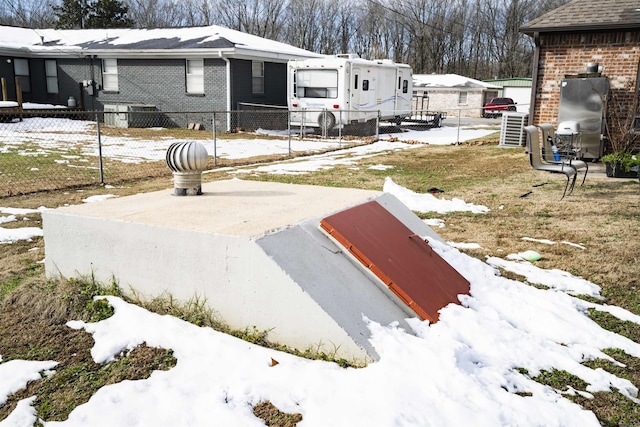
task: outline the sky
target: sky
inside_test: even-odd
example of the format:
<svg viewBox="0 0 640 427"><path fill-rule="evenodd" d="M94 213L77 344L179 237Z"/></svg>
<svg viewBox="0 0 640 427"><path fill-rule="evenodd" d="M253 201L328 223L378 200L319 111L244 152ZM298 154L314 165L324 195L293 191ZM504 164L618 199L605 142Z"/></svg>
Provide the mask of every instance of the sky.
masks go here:
<svg viewBox="0 0 640 427"><path fill-rule="evenodd" d="M566 396L577 393L588 396L595 392L616 389L638 404L637 389L633 384L601 369L591 369L580 363L595 358L611 359L601 349L618 348L635 357L640 357L640 344L601 328L585 313L590 309L608 312L621 319L640 324L640 317L619 307L581 300L578 296L591 296L590 301L601 301L599 285L563 271L540 269L526 252L479 259L463 254L464 248L480 248L475 242L443 242L424 236L432 247L471 283L470 295L460 296L460 304L451 304L441 309L439 321L434 324L414 318L408 319L408 331L395 324L378 324L361 315L371 334L370 341L381 358L363 368L342 368L333 363L309 360L251 344L208 328L198 327L170 316L159 316L115 297L106 297L115 309L113 317L94 324L71 320L66 326L91 332L96 343L90 352L97 363L104 363L142 343L173 350L178 365L167 371L154 371L148 379L118 383L101 388L87 403L78 406L64 422L45 422L44 426L260 426L265 424L251 413L253 405L268 400L283 412L303 414L299 427L360 426L600 426L594 414L569 401ZM365 167L357 162L384 151L413 148L417 145L388 140L369 145L270 165L228 171L239 178L255 169L269 166L268 173L302 173L349 161L352 168ZM382 163L370 166L390 172L381 190L390 193L414 211L444 213L452 211L467 211L482 215L490 211L487 207L448 197L446 192L437 195L416 193L393 182L393 168ZM55 375L56 361L22 361L0 362L0 405L9 395L42 375ZM555 369L571 372L589 384L586 390L556 390L529 379L544 370ZM1 223L0 244L42 235L29 226L29 217L48 207L26 211L0 206L0 222L18 221L16 215L26 215L24 235L7 237ZM564 244L571 251L589 251L589 247L566 241L551 241L545 236L514 236L510 238L526 241L541 259L549 245ZM31 426L37 419L30 398L23 400L0 427ZM256 154L264 149L260 144L237 140L221 143L230 157L233 153ZM457 130L444 128L428 131L430 143L449 144L457 139ZM84 203L106 203L113 193L85 197ZM522 282L500 276L498 267L527 278ZM447 219L429 220L436 232L447 225ZM478 130L469 130L465 137L476 137ZM34 239L33 244L36 251L42 240Z"/></svg>

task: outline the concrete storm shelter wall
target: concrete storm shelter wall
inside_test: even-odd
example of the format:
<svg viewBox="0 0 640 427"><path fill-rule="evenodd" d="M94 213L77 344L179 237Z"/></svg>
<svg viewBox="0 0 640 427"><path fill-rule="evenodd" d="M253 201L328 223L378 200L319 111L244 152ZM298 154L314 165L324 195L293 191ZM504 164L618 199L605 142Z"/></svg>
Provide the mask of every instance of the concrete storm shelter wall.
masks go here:
<svg viewBox="0 0 640 427"><path fill-rule="evenodd" d="M269 339L302 350L313 348L354 360L375 360L378 356L369 342L370 335L364 316L382 324L397 322L409 329L404 320L417 314L379 286L373 285L371 274L356 265L333 240L320 230L320 220L330 214L374 200L417 235L440 239L428 226L392 195L372 191L247 181L233 179L202 184L203 195L192 197L173 197L170 190L111 199L98 203L70 206L44 212L45 265L48 276L78 277L93 274L98 281L107 283L114 277L124 290L132 289L148 298L165 293L183 301L200 296L233 328L256 327L260 330L269 330Z"/></svg>

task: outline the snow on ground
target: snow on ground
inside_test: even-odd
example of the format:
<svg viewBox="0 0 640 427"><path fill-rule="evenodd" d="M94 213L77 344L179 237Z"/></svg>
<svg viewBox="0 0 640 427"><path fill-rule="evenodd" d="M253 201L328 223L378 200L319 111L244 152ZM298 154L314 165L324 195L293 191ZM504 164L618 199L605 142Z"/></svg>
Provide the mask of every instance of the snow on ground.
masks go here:
<svg viewBox="0 0 640 427"><path fill-rule="evenodd" d="M583 295L599 298L599 286L560 270L544 270L516 257L488 258L485 262L466 255L453 246L474 247L472 243L448 244L432 239L429 244L471 283L471 295L461 297L461 305L451 304L441 310L438 324L409 318L410 332L393 325L380 325L363 317L380 360L362 368L343 369L333 363L309 360L257 346L207 328L198 327L170 316L160 316L114 297L106 297L116 310L111 318L92 324L72 320L67 326L92 333L95 343L91 353L96 362L103 363L141 343L173 350L178 364L169 371L155 371L147 380L127 381L103 387L88 402L77 407L65 422L44 422L44 426L198 426L207 425L258 426L265 425L252 414L252 406L268 399L282 411L302 413L303 419L299 426L503 426L600 426L594 414L565 399L574 389L556 390L529 379L544 370L562 369L590 383L583 395L616 389L636 403L638 390L632 383L600 369L590 369L580 363L595 358L611 359L600 350L614 347L640 358L640 345L596 325L585 312L589 309L605 311L624 320L640 323L640 317L618 307L587 302L574 296ZM381 140L377 144L349 149L349 154L333 153L263 167L271 173L299 173L345 161L357 168L357 161L384 150L393 150L406 144ZM387 179L384 190L393 194L410 208L426 212L468 211L483 214L487 207L409 191ZM55 376L55 360L42 362L21 361L0 363L0 402L41 373ZM0 425L6 427L31 426L38 418L27 398ZM500 276L498 267L525 276L527 281L549 287L545 290ZM228 143L226 154L250 149L236 141ZM22 214L8 208L0 208L5 216ZM259 145L247 140L256 151ZM271 358L280 362L272 367Z"/></svg>
<svg viewBox="0 0 640 427"><path fill-rule="evenodd" d="M438 198L431 194L424 194L417 198L415 192L399 186L393 182L391 178L387 177L384 184L383 191L393 194L397 198L411 210L421 212L429 212L435 207L437 213L444 213L456 211L466 211L479 214L488 212L490 210L485 206L479 205L475 205L471 203L467 203L460 199L456 198L449 200L442 198Z"/></svg>
<svg viewBox="0 0 640 427"><path fill-rule="evenodd" d="M42 229L38 227L30 227L10 228L0 227L0 244L9 244L19 240L30 240L35 237L44 235ZM16 215L26 215L39 213L46 209L44 206L37 209L24 209L16 208L0 207L0 224L17 221ZM28 222L28 215L23 219Z"/></svg>
<svg viewBox="0 0 640 427"><path fill-rule="evenodd" d="M363 317L371 332L371 340L381 359L362 369L343 369L330 362L312 361L254 345L207 328L201 328L169 316L157 315L113 297L107 297L115 309L115 316L97 323L69 322L69 327L88 330L96 341L91 356L101 364L141 343L172 349L179 364L169 371L156 371L147 380L127 381L102 388L85 404L75 409L66 422L47 422L44 426L139 426L264 425L252 415L252 406L267 399L284 411L302 413L303 426L504 426L599 426L596 417L563 397L574 390L556 390L535 382L515 368L525 368L531 376L553 368L567 370L590 384L587 394L616 388L635 402L638 389L629 382L599 369L593 370L579 363L597 357L609 359L600 349L617 348L640 358L640 345L597 326L584 312L590 308L607 311L621 318L639 322L639 318L625 310L582 301L558 289L558 281L575 294L598 295L598 287L576 276L534 268L529 263L509 262L500 266L518 272L523 265L530 280L549 286L548 291L501 277L491 265L470 257L439 241L430 241L433 248L471 282L471 295L462 298L462 305L450 305L441 310L440 321L434 324L411 318L411 332L400 329L395 325L380 325ZM14 369L0 363L0 376L12 372L12 385L17 375L23 384L41 371L55 370L55 361L25 364ZM28 401L24 401L1 426L26 426L37 420ZM280 363L270 366L272 357Z"/></svg>
<svg viewBox="0 0 640 427"><path fill-rule="evenodd" d="M25 118L22 122L0 123L0 153L19 149L23 155L46 155L51 152L68 152L72 150L87 156L95 156L99 153L96 141L95 122L65 119L45 118ZM319 152L329 149L346 147L346 143L338 140L307 139L301 140L294 135L291 139L250 139L252 140L218 138L215 144L210 140L198 141L204 145L210 155L215 155L220 158L235 159L257 156L278 154L285 155L291 151L298 152ZM406 142L417 142L446 145L454 142L477 138L496 132L497 128L460 128L447 126L419 131L414 130L398 133L380 135L380 141L359 151L359 155L384 151L410 148ZM124 136L115 136L101 135L102 152L105 157L129 163L164 160L169 144L183 140L172 138L148 140ZM282 132L259 130L260 134L281 136Z"/></svg>

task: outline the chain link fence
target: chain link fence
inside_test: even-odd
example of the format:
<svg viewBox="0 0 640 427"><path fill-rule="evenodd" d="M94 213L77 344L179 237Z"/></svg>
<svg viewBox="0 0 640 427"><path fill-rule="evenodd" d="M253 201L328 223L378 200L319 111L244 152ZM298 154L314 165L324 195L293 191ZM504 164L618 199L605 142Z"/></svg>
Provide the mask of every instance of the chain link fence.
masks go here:
<svg viewBox="0 0 640 427"><path fill-rule="evenodd" d="M428 128L440 125L444 116L438 117L436 123L431 116L405 124L382 122L377 118L341 125L337 124L335 119L349 112L339 111L309 111L309 117L320 117L325 120L292 123L292 114L288 109L242 104L237 111L166 112L135 105L119 105L105 106L105 111L84 111L68 109L38 110L0 110L0 197L102 184L114 184L154 177L172 176L165 160L167 149L173 142L198 141L205 145L210 156L208 169L283 159L314 152L323 152L372 142L378 139L379 132L389 133L401 131L402 125ZM330 113L334 120L327 119Z"/></svg>

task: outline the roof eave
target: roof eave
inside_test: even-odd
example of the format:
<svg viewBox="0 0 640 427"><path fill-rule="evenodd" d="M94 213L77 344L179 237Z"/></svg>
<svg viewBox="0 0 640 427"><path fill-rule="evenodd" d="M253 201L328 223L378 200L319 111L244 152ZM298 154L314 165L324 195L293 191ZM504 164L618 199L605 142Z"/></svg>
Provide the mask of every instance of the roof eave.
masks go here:
<svg viewBox="0 0 640 427"><path fill-rule="evenodd" d="M307 54L303 52L296 53L292 52L265 51L248 48L241 46L236 46L236 48L233 57L237 59L254 59L256 58L269 59L275 62L286 62L293 59L304 58L320 58L325 56L323 55L317 54L310 52Z"/></svg>
<svg viewBox="0 0 640 427"><path fill-rule="evenodd" d="M602 31L625 31L640 30L640 23L614 25L616 24L595 24L564 26L531 26L533 27L524 26L520 27L519 31L532 37L536 33L542 34L547 33L568 33L579 32Z"/></svg>
<svg viewBox="0 0 640 427"><path fill-rule="evenodd" d="M314 57L321 57L321 55L313 53L295 52L269 51L247 48L240 46L228 48L206 49L160 49L138 50L134 51L130 49L100 49L66 48L57 47L54 49L35 46L26 48L10 48L0 49L0 53L10 56L82 57L94 56L104 58L139 58L143 59L174 58L207 58L224 56L228 58L245 59L258 59L271 60L275 62L286 62L291 59Z"/></svg>
<svg viewBox="0 0 640 427"><path fill-rule="evenodd" d="M105 58L141 58L145 59L172 58L204 58L217 57L221 55L227 56L235 51L235 48L222 48L218 49L154 49L133 51L129 49L82 49L83 56L95 56Z"/></svg>

